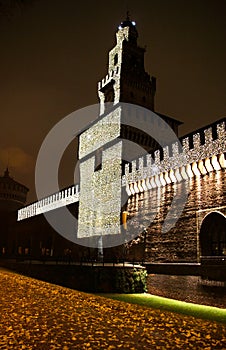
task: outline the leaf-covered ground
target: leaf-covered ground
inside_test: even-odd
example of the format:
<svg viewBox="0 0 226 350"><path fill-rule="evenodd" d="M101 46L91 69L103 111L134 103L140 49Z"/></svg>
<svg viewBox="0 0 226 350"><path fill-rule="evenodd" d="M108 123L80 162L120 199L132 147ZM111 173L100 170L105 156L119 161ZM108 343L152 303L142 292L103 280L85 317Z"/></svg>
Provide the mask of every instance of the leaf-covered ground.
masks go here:
<svg viewBox="0 0 226 350"><path fill-rule="evenodd" d="M0 301L1 305L0 312L0 349L11 349L15 350L26 349L50 350L57 349L67 350L74 349L85 350L98 349L110 350L117 349L128 350L151 349L226 349L226 325L207 321L177 314L125 303L76 291L29 278L2 270L0 274Z"/></svg>

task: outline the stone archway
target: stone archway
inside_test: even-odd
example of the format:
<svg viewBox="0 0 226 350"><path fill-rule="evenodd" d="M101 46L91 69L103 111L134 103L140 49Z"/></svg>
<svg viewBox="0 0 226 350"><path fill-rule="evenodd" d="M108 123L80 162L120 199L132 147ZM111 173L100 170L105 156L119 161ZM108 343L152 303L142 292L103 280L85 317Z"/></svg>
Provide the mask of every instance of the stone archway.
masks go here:
<svg viewBox="0 0 226 350"><path fill-rule="evenodd" d="M216 211L210 213L203 219L200 230L200 249L202 257L211 256L226 256L226 217L221 213Z"/></svg>

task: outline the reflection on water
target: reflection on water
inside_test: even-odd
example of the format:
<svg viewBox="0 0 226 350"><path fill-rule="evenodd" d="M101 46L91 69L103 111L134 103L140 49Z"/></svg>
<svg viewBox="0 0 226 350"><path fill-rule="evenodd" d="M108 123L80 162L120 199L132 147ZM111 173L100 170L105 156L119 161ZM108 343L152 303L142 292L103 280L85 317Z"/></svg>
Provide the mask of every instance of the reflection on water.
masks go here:
<svg viewBox="0 0 226 350"><path fill-rule="evenodd" d="M199 283L199 276L186 276L164 275L150 274L148 277L148 293L156 295L179 300L189 302L200 304L213 306L222 308L226 308L226 288L203 286Z"/></svg>

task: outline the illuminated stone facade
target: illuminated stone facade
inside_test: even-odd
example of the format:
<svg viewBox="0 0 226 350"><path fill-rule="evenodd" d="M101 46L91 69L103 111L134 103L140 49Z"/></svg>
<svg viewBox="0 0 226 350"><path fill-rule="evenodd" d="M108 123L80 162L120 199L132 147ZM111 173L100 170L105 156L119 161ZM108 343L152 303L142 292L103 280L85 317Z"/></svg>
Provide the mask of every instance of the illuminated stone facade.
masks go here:
<svg viewBox="0 0 226 350"><path fill-rule="evenodd" d="M98 91L100 102L100 114L97 120L84 132L79 137L80 183L53 195L49 196L18 211L18 221L74 203L79 202L77 238L120 234L120 229L122 205L121 201L122 191L126 190L128 197L127 207L128 217L128 230L137 230L138 239L131 242L131 248L137 248L142 241L141 228L137 223L140 217L147 227L145 259L152 262L167 261L199 261L201 252L199 244L199 232L206 213L218 209L225 217L225 175L226 161L225 157L226 145L225 118L209 126L180 139L180 142L168 143L161 148L156 149L156 144L142 132L133 127L128 126L130 122L129 114L121 109L120 102L133 103L154 110L155 78L150 78L144 69L144 49L137 47L137 33L135 24L129 20L125 20L121 25L116 34L116 45L109 53L108 75L98 85ZM182 214L178 219L175 226L167 232L162 233L162 226L175 194L182 192L185 186L188 190L188 199ZM122 139L135 141L146 150L155 152L139 157L135 154L130 163L122 163L124 151ZM177 134L177 128L180 123L172 118L160 115ZM140 125L145 118L141 113L138 118ZM155 133L157 125L153 122L152 129ZM212 188L207 188L210 183Z"/></svg>
<svg viewBox="0 0 226 350"><path fill-rule="evenodd" d="M91 237L95 235L100 236L108 234L120 234L121 194L121 171L122 143L116 139L120 135L121 115L121 109L118 108L99 120L85 132L81 134L79 141L80 176L80 197L79 206L78 229L77 238ZM98 159L99 164L96 164L96 156L95 151L99 150L100 159Z"/></svg>
<svg viewBox="0 0 226 350"><path fill-rule="evenodd" d="M81 180L80 185L79 218L78 216L78 238L91 237L95 235L100 236L110 234L120 234L121 202L121 157L122 143L118 142L114 145L109 147L102 152L102 166L100 170L95 171L95 157L91 156L88 160L81 162L80 167Z"/></svg>
<svg viewBox="0 0 226 350"><path fill-rule="evenodd" d="M163 150L163 159L160 161L160 151L156 150L153 158L148 154L145 159L147 166L144 168L144 159L134 160L132 163L132 172L129 168L129 165L125 165L125 174L122 178L122 185L126 187L127 192L129 195L146 191L156 187L160 187L172 183L176 183L197 176L205 175L213 171L217 171L226 167L225 155L226 147L225 120L214 125L218 137L214 141L212 134L213 130L212 127L203 130L202 134L204 135L204 143L201 144L201 133L195 133L189 137L181 138L182 146L181 152L179 152L180 143L174 143L171 147L171 155L168 145ZM192 143L193 147L188 145Z"/></svg>
<svg viewBox="0 0 226 350"><path fill-rule="evenodd" d="M89 127L86 131L81 134L79 140L79 158L80 160L90 154L114 140L120 136L121 118L120 109L117 109L112 112L103 118L96 122L93 126Z"/></svg>
<svg viewBox="0 0 226 350"><path fill-rule="evenodd" d="M98 93L100 101L100 114L102 115L106 110L106 102L112 102L114 105L120 102L132 103L143 106L154 111L154 99L156 88L156 81L154 77L150 78L149 74L145 71L144 64L144 57L145 49L137 45L138 33L136 27L136 23L127 18L127 20L121 23L116 33L116 45L109 53L108 75L98 83Z"/></svg>

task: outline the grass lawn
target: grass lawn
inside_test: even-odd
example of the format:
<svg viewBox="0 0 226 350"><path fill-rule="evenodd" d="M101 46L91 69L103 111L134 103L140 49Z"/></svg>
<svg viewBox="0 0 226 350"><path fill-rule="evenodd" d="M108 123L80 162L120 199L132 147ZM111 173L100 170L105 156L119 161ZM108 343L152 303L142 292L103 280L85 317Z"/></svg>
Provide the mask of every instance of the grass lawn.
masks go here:
<svg viewBox="0 0 226 350"><path fill-rule="evenodd" d="M226 309L222 309L215 307L208 306L190 303L185 302L166 298L153 295L146 293L142 294L101 294L101 296L112 299L118 300L129 303L141 305L147 307L160 309L187 315L195 317L213 321L226 323Z"/></svg>

